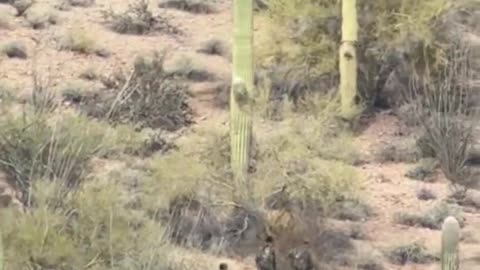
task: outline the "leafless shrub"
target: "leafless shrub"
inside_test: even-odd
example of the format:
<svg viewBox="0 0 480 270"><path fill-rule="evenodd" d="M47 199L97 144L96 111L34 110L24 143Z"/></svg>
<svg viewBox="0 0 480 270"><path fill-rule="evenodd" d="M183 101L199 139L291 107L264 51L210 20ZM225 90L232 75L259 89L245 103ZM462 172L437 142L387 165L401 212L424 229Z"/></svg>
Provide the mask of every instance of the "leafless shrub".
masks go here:
<svg viewBox="0 0 480 270"><path fill-rule="evenodd" d="M143 56L136 59L133 71L127 75L123 75L119 73L114 74L109 80L105 80L106 84L114 89L108 89L98 94L88 98L81 104L81 108L89 115L98 118L102 118L106 119L112 123L129 123L134 125L138 128L161 128L167 130L175 130L192 123L191 114L192 112L187 103L187 85L172 77L172 75L164 69L164 61L166 57L166 52L155 53L152 59L147 59Z"/></svg>
<svg viewBox="0 0 480 270"><path fill-rule="evenodd" d="M415 116L425 133L425 140L434 151L442 170L454 189L465 191L472 185L474 180L466 164L468 152L472 145L472 126L475 112L467 103L471 94L469 59L469 50L465 46L457 45L449 51L447 61L439 72L434 72L427 68L423 75L415 74L415 79L411 81L411 86L404 96L411 102L417 102L418 106L414 107Z"/></svg>

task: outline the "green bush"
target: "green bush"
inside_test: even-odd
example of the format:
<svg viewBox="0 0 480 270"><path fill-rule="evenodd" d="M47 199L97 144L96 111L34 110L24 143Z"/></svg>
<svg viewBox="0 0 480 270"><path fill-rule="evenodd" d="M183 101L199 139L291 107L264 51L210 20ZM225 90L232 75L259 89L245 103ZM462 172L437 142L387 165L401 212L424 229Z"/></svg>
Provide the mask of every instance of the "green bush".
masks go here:
<svg viewBox="0 0 480 270"><path fill-rule="evenodd" d="M75 186L82 180L86 173L90 159L95 156L101 156L124 151L129 147L134 147L135 139L140 146L140 141L135 137L124 132L120 134L103 123L91 121L84 117L69 115L59 118L49 119L49 114L41 114L27 113L22 116L3 115L0 121L0 166L12 179L23 194L23 201L28 203L31 195L29 189L34 181L41 180L48 180L60 182L67 187Z"/></svg>
<svg viewBox="0 0 480 270"><path fill-rule="evenodd" d="M313 114L293 113L287 118L281 121L262 120L257 122L254 142L251 152L250 170L252 183L255 187L253 196L260 207L263 203L264 199L279 187L287 185L286 194L289 201L295 201L305 206L315 205L316 210L327 212L332 211L336 201L356 197L361 177L353 166L359 160L359 155L353 146L353 135L347 130L338 126L335 117L335 106L331 102L319 102ZM233 184L229 170L229 146L228 133L224 126L216 125L205 125L205 127L197 130L189 139L184 141L179 145L180 149L192 149L190 155L200 156L202 163L210 169L210 181L214 184L211 192L220 195L223 201L235 201L235 195L239 193L233 188Z"/></svg>
<svg viewBox="0 0 480 270"><path fill-rule="evenodd" d="M158 30L169 33L180 33L179 29L171 24L165 16L159 16L155 17L149 7L149 0L137 0L130 4L127 10L120 13L115 12L111 10L104 11L103 15L111 29L117 33L126 34L134 34L139 35L146 34L153 31Z"/></svg>
<svg viewBox="0 0 480 270"><path fill-rule="evenodd" d="M269 2L267 10L260 12L256 19L263 25L269 25L259 30L261 31L256 40L256 53L257 63L261 66L287 66L291 70L302 74L300 81L314 81L323 75L337 75L338 51L341 35L340 1L334 0L279 0ZM416 44L422 44L428 48L432 55L438 58L431 62L433 66L442 56L441 46L435 41L431 27L435 19L445 10L449 7L449 0L401 1L381 0L377 1L359 0L357 3L360 28L358 44L359 74L359 88L360 96L367 102L373 102L384 85L384 80L401 59L398 54L398 50L407 53L416 61L416 65L419 69L424 61L422 51L418 51ZM310 90L323 91L327 89L318 89L320 84L313 83Z"/></svg>
<svg viewBox="0 0 480 270"><path fill-rule="evenodd" d="M27 213L20 213L12 209L2 209L0 213L4 235L5 253L6 269L58 269L65 270L89 268L94 269L163 269L167 267L166 257L168 248L163 237L164 231L163 227L147 218L140 212L131 211L126 208L128 197L118 184L112 181L104 179L96 179L83 183L77 192L59 193L61 185L51 182L36 182L31 189L37 198L37 207L32 209Z"/></svg>

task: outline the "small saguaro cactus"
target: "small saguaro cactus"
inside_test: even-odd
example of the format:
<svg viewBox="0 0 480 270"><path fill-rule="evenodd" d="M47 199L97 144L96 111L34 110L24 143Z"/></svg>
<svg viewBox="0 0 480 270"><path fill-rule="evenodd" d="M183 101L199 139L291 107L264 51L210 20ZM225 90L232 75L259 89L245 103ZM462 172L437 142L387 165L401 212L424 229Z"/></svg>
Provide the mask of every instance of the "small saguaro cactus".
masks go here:
<svg viewBox="0 0 480 270"><path fill-rule="evenodd" d="M441 260L441 270L459 270L459 249L460 231L460 227L458 221L454 217L448 216L445 220L442 227Z"/></svg>

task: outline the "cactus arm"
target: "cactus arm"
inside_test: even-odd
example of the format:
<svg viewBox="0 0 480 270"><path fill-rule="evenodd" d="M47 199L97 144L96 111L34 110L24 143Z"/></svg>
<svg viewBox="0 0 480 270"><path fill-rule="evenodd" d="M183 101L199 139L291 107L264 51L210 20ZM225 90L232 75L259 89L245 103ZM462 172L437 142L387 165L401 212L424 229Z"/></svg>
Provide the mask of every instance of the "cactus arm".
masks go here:
<svg viewBox="0 0 480 270"><path fill-rule="evenodd" d="M356 111L355 97L357 96L357 65L356 46L358 31L358 26L356 4L356 0L342 0L342 39L339 51L340 86L339 86L341 101L341 111L342 117L349 119L353 117Z"/></svg>
<svg viewBox="0 0 480 270"><path fill-rule="evenodd" d="M230 128L231 150L231 166L236 180L237 186L243 191L250 193L248 189L247 175L249 160L249 152L252 129L252 108L250 100L253 95L253 10L253 0L234 0L233 4L234 18L234 24L233 61L232 88L230 102Z"/></svg>
<svg viewBox="0 0 480 270"><path fill-rule="evenodd" d="M446 218L442 227L441 260L441 270L459 270L459 250L458 250L460 235L460 227L458 221L453 217Z"/></svg>

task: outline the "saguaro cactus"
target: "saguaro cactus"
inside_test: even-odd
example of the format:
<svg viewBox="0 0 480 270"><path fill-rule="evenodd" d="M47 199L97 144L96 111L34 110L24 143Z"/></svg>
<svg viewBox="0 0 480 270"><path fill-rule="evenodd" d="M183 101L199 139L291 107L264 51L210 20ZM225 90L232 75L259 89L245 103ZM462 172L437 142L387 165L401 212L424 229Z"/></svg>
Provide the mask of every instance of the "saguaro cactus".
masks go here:
<svg viewBox="0 0 480 270"><path fill-rule="evenodd" d="M450 216L451 217L446 218L443 224L442 229L441 266L441 270L459 270L459 251L460 227L458 222L455 218Z"/></svg>
<svg viewBox="0 0 480 270"><path fill-rule="evenodd" d="M232 87L231 91L230 108L231 115L230 120L231 156L231 166L236 180L238 191L243 191L248 194L240 194L240 196L250 195L250 189L247 175L249 160L249 150L251 142L252 128L252 96L254 84L253 79L253 0L234 0L234 30Z"/></svg>
<svg viewBox="0 0 480 270"><path fill-rule="evenodd" d="M357 94L357 68L356 45L358 32L358 28L356 4L356 0L342 0L342 39L339 51L340 84L341 108L341 113L344 118L349 119L356 113L356 109L355 98Z"/></svg>

